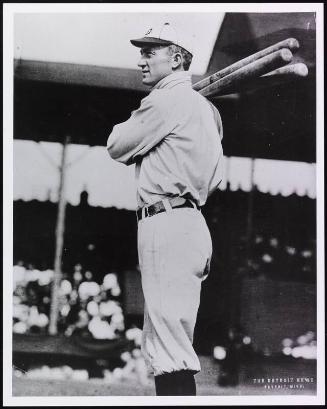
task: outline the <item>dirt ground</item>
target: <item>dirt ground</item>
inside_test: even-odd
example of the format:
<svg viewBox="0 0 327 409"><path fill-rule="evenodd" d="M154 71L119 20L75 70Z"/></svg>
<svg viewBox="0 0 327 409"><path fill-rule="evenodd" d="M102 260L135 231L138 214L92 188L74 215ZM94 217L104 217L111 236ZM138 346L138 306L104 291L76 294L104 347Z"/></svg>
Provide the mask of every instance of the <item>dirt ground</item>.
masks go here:
<svg viewBox="0 0 327 409"><path fill-rule="evenodd" d="M19 377L13 376L13 389L12 396L32 396L36 397L41 396L154 396L155 394L153 379L149 378L148 383L142 385L135 380L114 381L108 382L102 379L93 378L87 381L32 379L23 376ZM218 368L214 361L208 357L201 357L202 371L196 375L197 390L197 394L201 396L235 396L258 395L315 395L315 383L293 382L293 386L296 385L299 387L290 389L289 384L277 383L272 387L270 383L268 389L268 379L266 375L260 376L265 380L263 384L258 384L253 377L253 373L241 368L239 385L234 387L222 387L217 384ZM294 368L288 371L290 376L296 377L305 376L312 376L311 371L307 370L304 372ZM275 377L279 375L285 377L285 369L276 367L266 370Z"/></svg>

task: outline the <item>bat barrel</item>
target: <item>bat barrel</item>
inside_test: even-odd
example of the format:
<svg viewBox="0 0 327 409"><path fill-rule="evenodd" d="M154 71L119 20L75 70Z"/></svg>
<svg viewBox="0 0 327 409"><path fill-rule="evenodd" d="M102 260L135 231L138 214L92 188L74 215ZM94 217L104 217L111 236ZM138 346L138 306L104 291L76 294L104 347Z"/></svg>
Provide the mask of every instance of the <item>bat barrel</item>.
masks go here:
<svg viewBox="0 0 327 409"><path fill-rule="evenodd" d="M288 38L247 57L243 59L238 61L233 64L202 80L198 82L193 85L193 89L200 90L220 79L249 64L259 59L277 51L281 49L288 49L294 52L299 48L299 43L297 39L293 38Z"/></svg>
<svg viewBox="0 0 327 409"><path fill-rule="evenodd" d="M244 66L209 85L206 87L199 90L199 93L206 97L215 95L222 92L231 87L234 87L245 81L268 73L287 64L291 61L293 56L291 50L284 48L267 55Z"/></svg>
<svg viewBox="0 0 327 409"><path fill-rule="evenodd" d="M219 96L227 95L232 93L248 91L252 92L265 88L273 86L278 86L289 83L291 81L300 80L304 78L308 75L308 67L303 63L298 63L294 64L290 64L283 67L277 69L259 77L252 78L242 83L238 86L229 88L224 92L220 92Z"/></svg>
<svg viewBox="0 0 327 409"><path fill-rule="evenodd" d="M303 63L295 63L297 64L293 64L287 65L283 67L278 68L264 75L264 77L277 76L287 76L302 77L306 77L308 74L308 67Z"/></svg>

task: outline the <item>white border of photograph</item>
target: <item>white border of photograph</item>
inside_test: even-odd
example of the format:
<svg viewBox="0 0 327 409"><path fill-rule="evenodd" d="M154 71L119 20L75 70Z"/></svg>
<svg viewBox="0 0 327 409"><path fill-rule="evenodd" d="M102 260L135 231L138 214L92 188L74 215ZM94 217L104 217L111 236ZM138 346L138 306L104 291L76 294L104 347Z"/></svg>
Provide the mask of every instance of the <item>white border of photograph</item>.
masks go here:
<svg viewBox="0 0 327 409"><path fill-rule="evenodd" d="M324 87L323 10L323 3L221 3L178 3L174 4L168 3L149 4L139 3L126 4L80 3L67 4L53 3L3 3L3 10L3 116L4 120L3 129L3 167L4 171L3 184L3 218L4 222L3 239L3 340L3 406L120 406L127 405L131 406L186 405L238 405L242 406L255 405L324 405L325 361L324 339L325 335L324 320L325 315L324 306L324 156L324 120L323 91ZM13 228L12 224L13 216L13 156L13 59L14 53L13 46L14 14L23 13L51 13L60 12L87 13L110 12L114 13L135 12L215 12L219 13L232 12L315 12L317 17L316 23L317 33L317 177L317 258L318 265L317 278L317 341L318 347L317 396L273 396L269 395L255 396L212 396L178 397L119 396L93 397L12 397L12 292Z"/></svg>

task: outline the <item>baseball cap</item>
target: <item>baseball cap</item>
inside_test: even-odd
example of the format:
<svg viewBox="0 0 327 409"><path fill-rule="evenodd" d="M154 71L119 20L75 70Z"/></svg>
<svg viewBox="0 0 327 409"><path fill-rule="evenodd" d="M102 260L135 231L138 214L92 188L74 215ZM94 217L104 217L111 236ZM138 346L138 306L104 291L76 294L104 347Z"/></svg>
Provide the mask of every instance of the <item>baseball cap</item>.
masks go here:
<svg viewBox="0 0 327 409"><path fill-rule="evenodd" d="M129 40L133 45L137 47L142 47L154 45L169 45L174 44L183 48L187 51L193 54L193 45L191 39L188 37L180 30L179 31L168 22L157 26L149 28L148 30L142 38Z"/></svg>

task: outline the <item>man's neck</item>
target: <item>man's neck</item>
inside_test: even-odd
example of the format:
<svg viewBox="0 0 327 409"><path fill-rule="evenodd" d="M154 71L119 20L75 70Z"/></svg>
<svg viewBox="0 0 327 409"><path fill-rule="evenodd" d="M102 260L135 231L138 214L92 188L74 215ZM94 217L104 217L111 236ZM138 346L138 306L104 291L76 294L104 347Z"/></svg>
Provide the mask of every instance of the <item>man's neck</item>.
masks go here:
<svg viewBox="0 0 327 409"><path fill-rule="evenodd" d="M157 89L161 89L174 82L178 83L181 82L190 82L191 84L191 77L190 72L182 70L178 70L180 71L175 71L163 78L159 81L153 86L152 90Z"/></svg>

